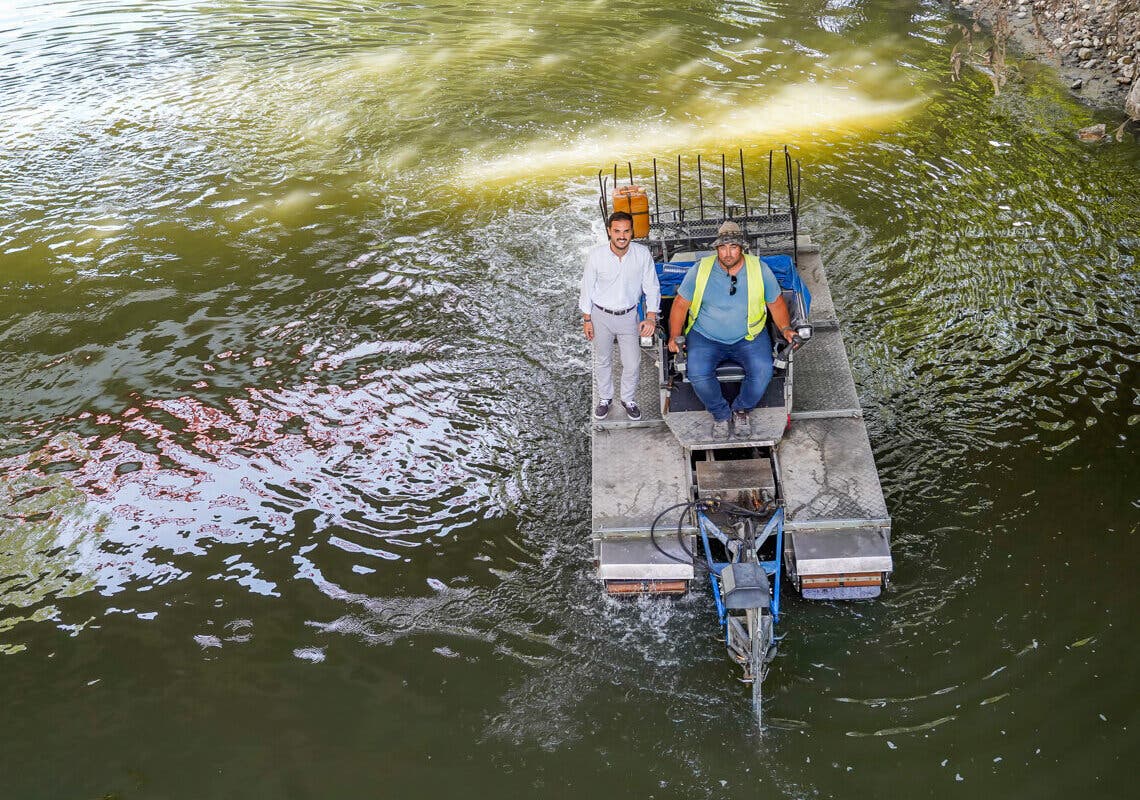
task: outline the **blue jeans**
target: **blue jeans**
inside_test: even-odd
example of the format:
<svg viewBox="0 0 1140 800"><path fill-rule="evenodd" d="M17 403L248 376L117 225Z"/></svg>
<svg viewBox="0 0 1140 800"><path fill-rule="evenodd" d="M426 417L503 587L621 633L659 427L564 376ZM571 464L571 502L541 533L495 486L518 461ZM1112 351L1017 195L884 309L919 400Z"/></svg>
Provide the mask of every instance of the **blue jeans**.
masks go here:
<svg viewBox="0 0 1140 800"><path fill-rule="evenodd" d="M688 378L697 395L715 420L728 420L732 411L750 411L761 401L771 379L773 370L772 344L769 333L766 329L751 341L742 339L731 345L723 344L707 338L692 330L687 337L688 357ZM745 375L739 394L730 408L723 395L715 373L717 366L725 361L734 361L743 368Z"/></svg>

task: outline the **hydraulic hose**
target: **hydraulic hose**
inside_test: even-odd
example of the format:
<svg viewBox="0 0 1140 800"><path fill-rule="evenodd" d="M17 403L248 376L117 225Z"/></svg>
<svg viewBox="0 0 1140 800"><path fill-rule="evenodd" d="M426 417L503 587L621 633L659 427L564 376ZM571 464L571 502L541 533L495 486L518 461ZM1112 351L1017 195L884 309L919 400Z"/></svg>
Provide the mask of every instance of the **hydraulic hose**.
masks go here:
<svg viewBox="0 0 1140 800"><path fill-rule="evenodd" d="M684 517L684 512L694 508L700 511L718 510L727 512L730 516L746 517L764 519L770 517L770 510L760 511L751 510L733 503L717 500L699 500L692 502L688 502L676 504L665 509L657 515L650 528L650 539L655 549L667 558L678 563L689 563L695 559L695 555L685 543L682 531L682 524ZM678 516L676 531L678 544L688 557L688 562L666 551L658 542L656 538L656 528L663 517L670 512L679 509L684 509Z"/></svg>
<svg viewBox="0 0 1140 800"><path fill-rule="evenodd" d="M683 512L678 515L677 528L678 542L682 549L689 557L688 562L668 552L657 542L655 533L656 527L662 518L671 511L678 509L689 510L700 503L687 502L673 505L667 508L657 515L650 528L650 538L653 545L662 555L678 563L690 563L695 559L694 555L684 542L684 538L681 529L683 517Z"/></svg>

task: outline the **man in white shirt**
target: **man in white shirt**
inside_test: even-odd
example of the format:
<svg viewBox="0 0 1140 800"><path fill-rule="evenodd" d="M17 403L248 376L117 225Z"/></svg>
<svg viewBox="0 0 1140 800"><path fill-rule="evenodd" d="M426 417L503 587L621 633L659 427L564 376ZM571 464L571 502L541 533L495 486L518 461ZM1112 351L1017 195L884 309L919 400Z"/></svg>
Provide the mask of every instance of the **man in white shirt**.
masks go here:
<svg viewBox="0 0 1140 800"><path fill-rule="evenodd" d="M653 335L660 306L660 289L654 263L648 248L632 241L633 224L631 214L618 211L609 216L606 227L609 243L590 248L581 284L579 303L585 337L593 342L595 377L600 401L594 412L595 419L604 419L609 413L613 399L612 354L614 339L618 342L622 362L621 402L630 420L641 420L642 413L635 401L640 365L639 336ZM646 301L646 319L638 323L637 307L643 293Z"/></svg>

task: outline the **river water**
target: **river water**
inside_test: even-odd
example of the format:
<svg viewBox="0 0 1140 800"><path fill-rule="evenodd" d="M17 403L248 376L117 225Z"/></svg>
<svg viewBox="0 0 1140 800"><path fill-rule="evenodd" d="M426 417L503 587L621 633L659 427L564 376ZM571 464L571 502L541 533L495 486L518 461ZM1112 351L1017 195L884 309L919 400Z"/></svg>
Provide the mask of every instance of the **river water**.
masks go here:
<svg viewBox="0 0 1140 800"><path fill-rule="evenodd" d="M1084 145L1074 129L1117 117L1076 106L1051 73L1015 59L1000 97L980 66L952 80L949 52L962 33L941 3L904 0L793 2L343 2L18 0L0 11L0 797L17 798L503 797L964 797L1132 796L1129 764L1140 741L1138 541L1140 154L1135 142ZM602 236L594 195L598 168L631 160L644 178L650 160L744 151L753 164L786 142L803 162L804 225L823 248L894 524L895 582L877 603L814 604L786 597L785 639L766 685L768 729L758 735L703 589L680 600L608 600L589 575L588 356L575 321L575 286L585 248Z"/></svg>

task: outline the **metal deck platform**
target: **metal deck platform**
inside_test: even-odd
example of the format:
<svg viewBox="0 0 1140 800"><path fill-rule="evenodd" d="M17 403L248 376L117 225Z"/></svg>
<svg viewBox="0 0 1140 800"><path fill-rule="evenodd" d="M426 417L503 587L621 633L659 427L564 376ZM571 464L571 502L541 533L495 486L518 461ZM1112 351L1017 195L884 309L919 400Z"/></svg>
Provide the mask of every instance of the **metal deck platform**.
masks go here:
<svg viewBox="0 0 1140 800"><path fill-rule="evenodd" d="M784 407L776 408L757 408L750 412L751 434L747 436L736 436L733 432L726 438L715 438L711 436L712 416L705 410L670 413L665 421L682 447L688 450L710 450L756 446L770 446L779 441L787 424L787 415Z"/></svg>
<svg viewBox="0 0 1140 800"><path fill-rule="evenodd" d="M861 416L861 411L855 385L852 378L841 333L838 328L816 327L810 342L795 354L792 413L794 420L816 416Z"/></svg>
<svg viewBox="0 0 1140 800"><path fill-rule="evenodd" d="M891 522L882 491L827 277L817 248L799 251L798 270L813 296L810 317L815 332L810 343L796 354L792 412L793 422L776 449L784 492L786 523L785 555L790 576L806 598L852 599L878 596L893 568L889 545Z"/></svg>
<svg viewBox="0 0 1140 800"><path fill-rule="evenodd" d="M785 529L851 527L861 525L880 525L889 526L890 522L863 420L856 417L832 417L832 418L796 420L777 447L787 518Z"/></svg>
<svg viewBox="0 0 1140 800"><path fill-rule="evenodd" d="M604 420L591 420L595 429L627 428L633 426L643 426L662 423L661 404L661 390L658 382L659 366L657 362L656 349L642 347L640 351L640 372L638 385L635 394L635 400L642 412L642 418L640 422L631 421L620 403L620 397L613 398L614 402L609 414ZM615 342L612 359L613 363L612 377L615 394L620 393L621 367L618 348ZM596 381L592 379L591 410L596 407L600 399L598 394Z"/></svg>
<svg viewBox="0 0 1140 800"><path fill-rule="evenodd" d="M688 463L684 453L658 415L657 421L635 423L606 421L595 424L592 439L592 459L593 471L592 504L593 553L599 577L608 584L614 582L691 581L695 573L690 554L695 527L685 524L681 533L687 540L688 554L677 539L676 527L672 520L652 539L649 534L655 518L667 508L688 501L690 493Z"/></svg>
<svg viewBox="0 0 1140 800"><path fill-rule="evenodd" d="M654 424L595 426L593 433L592 461L593 465L592 508L593 531L603 536L618 533L646 533L658 514L668 507L689 500L689 470L687 460L669 429L660 421Z"/></svg>

